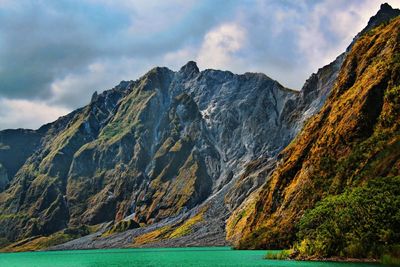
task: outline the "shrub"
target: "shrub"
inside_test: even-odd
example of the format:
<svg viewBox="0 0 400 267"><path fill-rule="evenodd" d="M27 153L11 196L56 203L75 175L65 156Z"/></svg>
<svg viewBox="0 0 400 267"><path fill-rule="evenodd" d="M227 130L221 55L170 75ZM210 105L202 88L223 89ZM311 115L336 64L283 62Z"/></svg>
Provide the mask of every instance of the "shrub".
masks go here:
<svg viewBox="0 0 400 267"><path fill-rule="evenodd" d="M321 201L312 209L307 211L300 221L298 237L299 242L296 246L301 256L309 256L328 257L333 256L378 258L382 255L387 252L388 248L400 243L400 176L390 177L373 179L363 186L347 191L340 195L327 197Z"/></svg>

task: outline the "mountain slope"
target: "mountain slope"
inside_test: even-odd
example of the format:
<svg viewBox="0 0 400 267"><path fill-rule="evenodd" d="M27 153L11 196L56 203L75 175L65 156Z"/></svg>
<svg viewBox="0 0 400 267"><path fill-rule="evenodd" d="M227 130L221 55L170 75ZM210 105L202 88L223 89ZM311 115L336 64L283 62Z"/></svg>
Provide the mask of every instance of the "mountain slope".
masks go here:
<svg viewBox="0 0 400 267"><path fill-rule="evenodd" d="M343 64L334 89L319 113L308 121L302 131L296 138L281 154L277 168L268 178L266 184L231 216L227 226L236 230L230 237L237 240L240 248L281 248L291 246L296 239L298 224L305 210L312 208L320 200L366 184L370 179L399 176L400 167L399 111L400 57L400 19L398 18L364 34L353 45ZM306 225L303 220L303 239L308 227L317 227L314 225ZM399 241L395 238L390 241L395 243ZM393 186L399 188L399 184L395 182ZM396 211L396 206L391 207ZM345 235L347 230L343 230Z"/></svg>
<svg viewBox="0 0 400 267"><path fill-rule="evenodd" d="M48 235L65 228L99 224L112 221L131 220L142 226L150 225L164 219L169 219L196 207L212 194L224 187L245 162L260 155L273 156L287 144L289 134L281 131L282 126L278 119L288 99L295 97L298 93L285 88L263 74L251 74L235 75L229 72L210 70L200 72L194 62L190 62L177 73L165 68L155 68L135 82L123 82L113 89L98 95L94 94L89 105L35 131L41 133L38 145L17 172L0 196L1 223L0 234L11 242L33 236Z"/></svg>
<svg viewBox="0 0 400 267"><path fill-rule="evenodd" d="M41 131L26 130L20 129L15 130L8 130L0 131L0 162L2 163L2 167L3 173L9 177L13 177L26 160L35 150L39 146L39 142L42 136ZM8 183L8 177L6 180L4 177L4 183L0 182L0 193Z"/></svg>

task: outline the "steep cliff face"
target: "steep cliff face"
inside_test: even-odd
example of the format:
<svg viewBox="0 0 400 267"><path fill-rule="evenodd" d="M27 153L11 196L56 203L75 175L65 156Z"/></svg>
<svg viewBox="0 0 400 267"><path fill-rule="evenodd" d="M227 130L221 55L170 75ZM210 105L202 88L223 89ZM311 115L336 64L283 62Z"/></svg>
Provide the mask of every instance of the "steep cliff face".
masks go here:
<svg viewBox="0 0 400 267"><path fill-rule="evenodd" d="M331 90L335 82L345 57L345 53L339 56L331 63L321 68L308 79L299 93L294 97L287 101L279 118L280 131L286 134L280 137L285 138L285 143L289 144L301 129L307 119L320 110ZM245 167L244 171L227 194L225 198L225 202L232 211L239 206L250 194L259 188L265 182L265 178L276 168L276 157L273 155L259 157L255 160L248 162ZM228 234L230 236L230 229Z"/></svg>
<svg viewBox="0 0 400 267"><path fill-rule="evenodd" d="M43 126L33 133L40 133L39 144L27 158L17 172L14 177L9 177L10 183L6 190L0 194L1 217L2 225L0 231L2 236L11 241L26 237L39 235L45 233L51 233L67 227L69 216L69 212L65 195L67 180L67 175L71 157L82 144L94 139L109 114L113 110L117 100L124 91L120 86L101 95L104 100L95 105L90 105L59 119L53 123ZM10 158L14 154L7 154Z"/></svg>
<svg viewBox="0 0 400 267"><path fill-rule="evenodd" d="M331 94L318 114L309 119L301 132L289 146L282 151L276 170L268 178L264 186L233 214L228 222L230 237L238 242L238 246L244 248L276 248L289 247L295 241L299 221L305 211L313 207L316 202L330 195L335 195L364 184L369 180L381 177L392 177L400 174L399 104L400 64L400 19L398 18L360 36L349 51Z"/></svg>
<svg viewBox="0 0 400 267"><path fill-rule="evenodd" d="M208 197L228 184L244 163L261 155L273 156L285 146L289 140L288 133L282 131L282 123L279 119L288 100L295 97L298 93L285 88L275 81L262 74L247 73L242 75L213 70L199 71L194 62L190 62L176 73L166 68L155 68L137 81L123 82L113 89L100 94L94 94L89 105L37 130L38 140L32 148L31 154L27 153L21 159L24 163L10 180L10 184L0 196L1 222L0 233L10 241L37 235L46 235L68 227L84 224L90 225L129 218L142 225L148 225L183 213L199 205Z"/></svg>

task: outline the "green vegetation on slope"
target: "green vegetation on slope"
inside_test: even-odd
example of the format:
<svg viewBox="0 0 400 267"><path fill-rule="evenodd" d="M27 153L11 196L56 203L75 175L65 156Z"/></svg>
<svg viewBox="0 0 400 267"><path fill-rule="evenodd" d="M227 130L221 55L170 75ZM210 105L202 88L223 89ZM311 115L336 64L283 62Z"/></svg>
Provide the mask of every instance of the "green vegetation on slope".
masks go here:
<svg viewBox="0 0 400 267"><path fill-rule="evenodd" d="M111 229L110 229L103 234L103 236L107 236L111 235L115 233L123 232L132 229L139 228L140 226L138 223L133 220L124 220L120 221L111 227Z"/></svg>
<svg viewBox="0 0 400 267"><path fill-rule="evenodd" d="M378 178L368 181L366 185L349 190L339 195L327 197L320 202L312 209L307 211L300 221L299 226L298 239L301 241L295 246L299 252L301 257L307 257L310 255L323 258L334 256L338 256L356 258L377 258L386 253L390 253L396 244L400 244L400 176L392 177Z"/></svg>
<svg viewBox="0 0 400 267"><path fill-rule="evenodd" d="M227 227L229 236L242 236L237 245L241 248L256 248L279 249L291 247L295 242L299 242L298 248L302 257L350 256L379 258L383 253L390 253L399 244L398 221L398 178L400 171L400 17L362 37L355 43L344 62L333 91L319 113L311 118L297 137L281 154L281 160L276 169L256 196L245 203L228 219ZM370 214L358 209L367 202L373 210ZM321 220L321 228L314 224L315 219ZM391 190L384 187L385 182L390 183ZM308 231L313 231L314 236L306 237ZM370 202L382 201L373 206ZM367 240L369 244L359 245ZM306 210L310 212L303 218ZM329 219L330 215L339 217ZM374 194L385 198L374 197Z"/></svg>
<svg viewBox="0 0 400 267"><path fill-rule="evenodd" d="M69 241L89 234L97 231L100 226L89 226L83 225L78 227L69 228L59 231L48 236L37 236L31 237L9 245L1 249L1 251L8 252L31 251L35 251L44 249L64 243Z"/></svg>

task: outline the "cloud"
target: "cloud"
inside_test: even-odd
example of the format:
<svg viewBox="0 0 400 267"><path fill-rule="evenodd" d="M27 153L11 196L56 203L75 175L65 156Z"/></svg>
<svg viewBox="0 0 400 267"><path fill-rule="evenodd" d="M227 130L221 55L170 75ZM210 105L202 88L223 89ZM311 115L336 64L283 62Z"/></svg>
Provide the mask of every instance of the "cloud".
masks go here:
<svg viewBox="0 0 400 267"><path fill-rule="evenodd" d="M39 101L17 100L12 100L4 98L0 98L0 124L4 129L13 128L26 128L35 129L48 122L56 120L57 118L66 114L70 111L70 110L56 106L51 106L45 103Z"/></svg>
<svg viewBox="0 0 400 267"><path fill-rule="evenodd" d="M72 0L44 1L15 1L3 4L0 8L0 75L0 95L5 97L14 98L45 99L51 92L51 84L56 80L64 79L72 73L87 72L88 66L100 60L116 61L122 58L134 58L139 61L145 59L155 65L159 64L165 54L191 43L197 43L210 28L221 19L224 20L224 15L219 15L223 9L229 11L231 4L227 1L221 1L217 4L212 4L211 0L201 2L176 0L156 4L150 1L98 1L88 0L84 1Z"/></svg>
<svg viewBox="0 0 400 267"><path fill-rule="evenodd" d="M52 105L57 105L72 109L77 106L83 106L88 104L94 91L102 92L102 91L113 88L116 85L122 80L131 80L143 75L145 73L142 68L149 69L153 67L150 62L145 62L137 60L133 58L119 58L115 59L107 59L99 60L91 64L83 71L69 74L60 79L57 79L51 83L50 87L51 97L45 101Z"/></svg>
<svg viewBox="0 0 400 267"><path fill-rule="evenodd" d="M90 25L84 17L77 14L73 15L72 6L66 5L61 7L56 4L45 4L41 1L34 2L22 1L17 4L13 4L12 8L1 9L0 21L1 27L0 72L0 80L1 96L20 98L42 99L49 95L49 84L57 77L65 75L72 70L78 71L86 66L100 50L95 38L102 35L97 27L104 26L103 31L114 30L112 26L98 25ZM89 19L95 19L93 14L88 14Z"/></svg>
<svg viewBox="0 0 400 267"><path fill-rule="evenodd" d="M309 60L312 66L322 66L329 63L334 60L336 56L343 52L350 43L357 33L361 31L367 24L369 18L378 11L380 5L378 1L371 1L357 0L350 2L346 0L326 0L318 3L307 8L308 18L304 23L299 24L298 29L298 46L300 50Z"/></svg>
<svg viewBox="0 0 400 267"><path fill-rule="evenodd" d="M239 51L245 46L246 38L246 34L245 30L238 25L233 23L227 23L219 26L217 28L213 29L206 34L198 55L197 60L199 64L202 68L231 69L235 66L235 54Z"/></svg>

